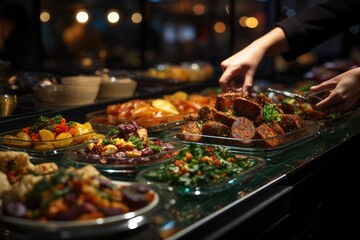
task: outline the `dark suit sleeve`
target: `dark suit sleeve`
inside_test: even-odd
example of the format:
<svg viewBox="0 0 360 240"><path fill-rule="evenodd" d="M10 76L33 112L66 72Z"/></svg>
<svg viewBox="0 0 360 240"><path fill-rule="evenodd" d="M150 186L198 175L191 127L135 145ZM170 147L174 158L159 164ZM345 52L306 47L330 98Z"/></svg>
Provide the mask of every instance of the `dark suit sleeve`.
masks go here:
<svg viewBox="0 0 360 240"><path fill-rule="evenodd" d="M360 0L330 0L311 8L306 9L296 15L287 18L275 24L276 27L282 28L285 33L287 39L291 50L281 55L287 60L293 60L300 55L310 50L319 44L327 40L344 31L351 26L360 23Z"/></svg>

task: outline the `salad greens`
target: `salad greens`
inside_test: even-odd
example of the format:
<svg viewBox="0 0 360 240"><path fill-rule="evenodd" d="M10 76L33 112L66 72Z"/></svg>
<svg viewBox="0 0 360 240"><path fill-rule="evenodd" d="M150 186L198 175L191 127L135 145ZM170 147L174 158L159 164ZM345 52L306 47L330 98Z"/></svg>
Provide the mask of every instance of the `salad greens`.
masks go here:
<svg viewBox="0 0 360 240"><path fill-rule="evenodd" d="M171 185L182 186L194 186L209 185L227 180L251 168L257 164L257 160L255 158L247 157L241 157L231 152L226 148L218 146L207 146L195 144L190 144L190 145L182 149L174 160L168 164L161 165L159 171L154 171L152 172L158 180L166 182Z"/></svg>

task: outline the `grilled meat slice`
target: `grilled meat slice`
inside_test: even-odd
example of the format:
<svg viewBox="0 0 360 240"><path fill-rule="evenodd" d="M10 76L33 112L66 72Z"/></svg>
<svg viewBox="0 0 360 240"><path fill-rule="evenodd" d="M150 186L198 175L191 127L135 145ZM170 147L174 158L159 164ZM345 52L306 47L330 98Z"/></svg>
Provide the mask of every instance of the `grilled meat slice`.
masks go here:
<svg viewBox="0 0 360 240"><path fill-rule="evenodd" d="M218 121L230 127L231 127L234 122L236 118L236 117L229 112L225 112L217 111L216 112L214 115L214 120L217 121Z"/></svg>
<svg viewBox="0 0 360 240"><path fill-rule="evenodd" d="M238 98L234 100L233 109L237 116L243 116L251 120L255 120L261 111L261 106L258 104L247 99L243 98Z"/></svg>
<svg viewBox="0 0 360 240"><path fill-rule="evenodd" d="M273 121L268 122L267 124L270 128L274 130L276 134L280 135L285 133L285 132L278 122L271 120Z"/></svg>
<svg viewBox="0 0 360 240"><path fill-rule="evenodd" d="M224 137L228 137L230 133L230 127L220 122L214 121L206 121L202 126L202 132L204 135L219 136Z"/></svg>
<svg viewBox="0 0 360 240"><path fill-rule="evenodd" d="M251 145L251 139L255 138L256 131L255 127L252 121L245 117L237 117L231 127L231 137L238 139L238 141L242 144L247 146Z"/></svg>
<svg viewBox="0 0 360 240"><path fill-rule="evenodd" d="M198 121L199 119L199 115L195 113L190 113L192 114L187 114L183 116L185 122L188 121Z"/></svg>
<svg viewBox="0 0 360 240"><path fill-rule="evenodd" d="M234 101L237 98L246 98L246 96L244 93L240 92L230 92L226 93L218 94L216 100L215 104L215 108L220 111L227 112L229 109L233 109Z"/></svg>
<svg viewBox="0 0 360 240"><path fill-rule="evenodd" d="M282 108L280 106L276 105L277 104L274 101L262 93L259 94L255 97L253 98L253 102L257 103L258 105L262 107L267 103L272 104L276 104L275 109L280 113L284 113Z"/></svg>
<svg viewBox="0 0 360 240"><path fill-rule="evenodd" d="M186 140L190 141L194 141L197 142L201 140L202 128L201 123L200 125L198 121L186 121L180 130L178 134L179 137Z"/></svg>
<svg viewBox="0 0 360 240"><path fill-rule="evenodd" d="M217 110L214 107L210 106L203 106L203 108L202 106L198 112L199 117L199 121L200 120L204 122L208 121L209 120L214 120L214 115Z"/></svg>
<svg viewBox="0 0 360 240"><path fill-rule="evenodd" d="M294 114L280 114L280 118L281 120L279 123L279 124L285 132L290 132L294 130L299 129L301 126L301 120L299 116Z"/></svg>
<svg viewBox="0 0 360 240"><path fill-rule="evenodd" d="M263 147L275 147L280 143L280 139L275 137L278 136L278 135L275 130L271 128L268 124L264 122L257 127L256 128L256 138L262 139L264 141L260 141L256 144Z"/></svg>

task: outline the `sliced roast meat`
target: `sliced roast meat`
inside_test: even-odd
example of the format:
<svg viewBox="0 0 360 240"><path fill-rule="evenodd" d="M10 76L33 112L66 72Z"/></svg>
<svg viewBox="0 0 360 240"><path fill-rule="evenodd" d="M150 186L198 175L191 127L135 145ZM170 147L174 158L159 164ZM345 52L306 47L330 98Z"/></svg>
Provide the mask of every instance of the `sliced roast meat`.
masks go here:
<svg viewBox="0 0 360 240"><path fill-rule="evenodd" d="M206 121L202 126L202 133L205 135L217 136L224 137L228 137L230 133L230 127L220 122L214 121Z"/></svg>
<svg viewBox="0 0 360 240"><path fill-rule="evenodd" d="M279 124L285 132L290 132L297 129L301 128L301 119L298 115L290 114L280 114L280 118L281 120L279 123Z"/></svg>
<svg viewBox="0 0 360 240"><path fill-rule="evenodd" d="M251 120L255 120L261 111L261 106L256 103L244 98L238 98L234 100L234 102L233 109L237 116L243 116Z"/></svg>
<svg viewBox="0 0 360 240"><path fill-rule="evenodd" d="M267 125L278 135L284 134L285 132L278 122L277 122L273 120L267 123Z"/></svg>
<svg viewBox="0 0 360 240"><path fill-rule="evenodd" d="M245 93L239 92L230 92L226 93L218 94L216 100L215 104L215 108L220 111L226 112L233 109L234 101L235 99L240 98L246 98L246 97Z"/></svg>
<svg viewBox="0 0 360 240"><path fill-rule="evenodd" d="M255 127L252 121L245 117L237 117L234 122L231 128L231 137L235 138L241 143L245 145L251 145L251 139L255 138L256 131Z"/></svg>
<svg viewBox="0 0 360 240"><path fill-rule="evenodd" d="M217 121L218 121L230 127L231 127L234 122L236 118L235 116L230 113L232 112L226 112L216 111L216 113L214 115L214 120Z"/></svg>
<svg viewBox="0 0 360 240"><path fill-rule="evenodd" d="M264 122L256 128L257 138L262 139L262 141L260 141L256 144L263 147L275 147L280 143L280 139L275 136L278 136L278 134L268 125L269 124Z"/></svg>
<svg viewBox="0 0 360 240"><path fill-rule="evenodd" d="M209 120L214 120L214 115L216 111L217 113L217 111L214 107L210 106L203 106L203 108L202 106L198 112L199 117L199 121L200 120L204 122L208 121Z"/></svg>
<svg viewBox="0 0 360 240"><path fill-rule="evenodd" d="M186 140L191 141L196 141L196 142L201 140L202 129L202 125L197 121L189 121L185 122L179 132L179 137Z"/></svg>

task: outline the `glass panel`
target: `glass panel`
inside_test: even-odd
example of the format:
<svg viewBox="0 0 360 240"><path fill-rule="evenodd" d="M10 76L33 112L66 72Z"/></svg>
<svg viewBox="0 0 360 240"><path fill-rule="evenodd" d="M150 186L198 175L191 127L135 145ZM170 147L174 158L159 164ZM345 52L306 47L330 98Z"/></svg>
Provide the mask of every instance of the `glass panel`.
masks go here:
<svg viewBox="0 0 360 240"><path fill-rule="evenodd" d="M275 22L277 7L277 1L265 0L234 0L234 15L233 19L234 39L233 48L235 52L240 50L247 46L253 41L260 37L268 31ZM269 74L273 73L273 58L265 58L261 63L258 70L256 74L260 77L268 76Z"/></svg>
<svg viewBox="0 0 360 240"><path fill-rule="evenodd" d="M139 1L108 1L42 1L41 8L41 20L42 42L45 52L44 68L72 71L92 71L108 65L112 66L131 67L141 67L139 43L141 45L141 14L139 8Z"/></svg>
<svg viewBox="0 0 360 240"><path fill-rule="evenodd" d="M45 56L43 63L46 69L52 69L63 72L80 71L93 71L103 67L115 69L132 69L147 68L163 62L178 63L184 61L205 60L220 68L220 62L232 54L232 49L239 49L263 33L271 20L268 15L273 9L272 1L256 1L252 0L240 1L187 0L161 1L108 1L56 1L41 1L41 20L42 44L44 48ZM258 21L258 26L239 27L238 21L243 16L256 17L252 20ZM120 18L117 23L110 24L106 18L110 10L116 11ZM86 11L88 19L86 23L79 23L75 15L81 10ZM231 22L233 16L236 23ZM235 16L232 10L236 11ZM50 17L47 21L46 16Z"/></svg>
<svg viewBox="0 0 360 240"><path fill-rule="evenodd" d="M230 39L230 27L228 24L229 15L227 9L227 1L209 1L188 0L184 1L147 1L145 5L145 23L147 31L146 37L147 37L145 53L145 57L146 65L153 65L160 62L169 62L190 61L199 59L203 59L217 64L223 57L229 54L231 46L228 44Z"/></svg>

